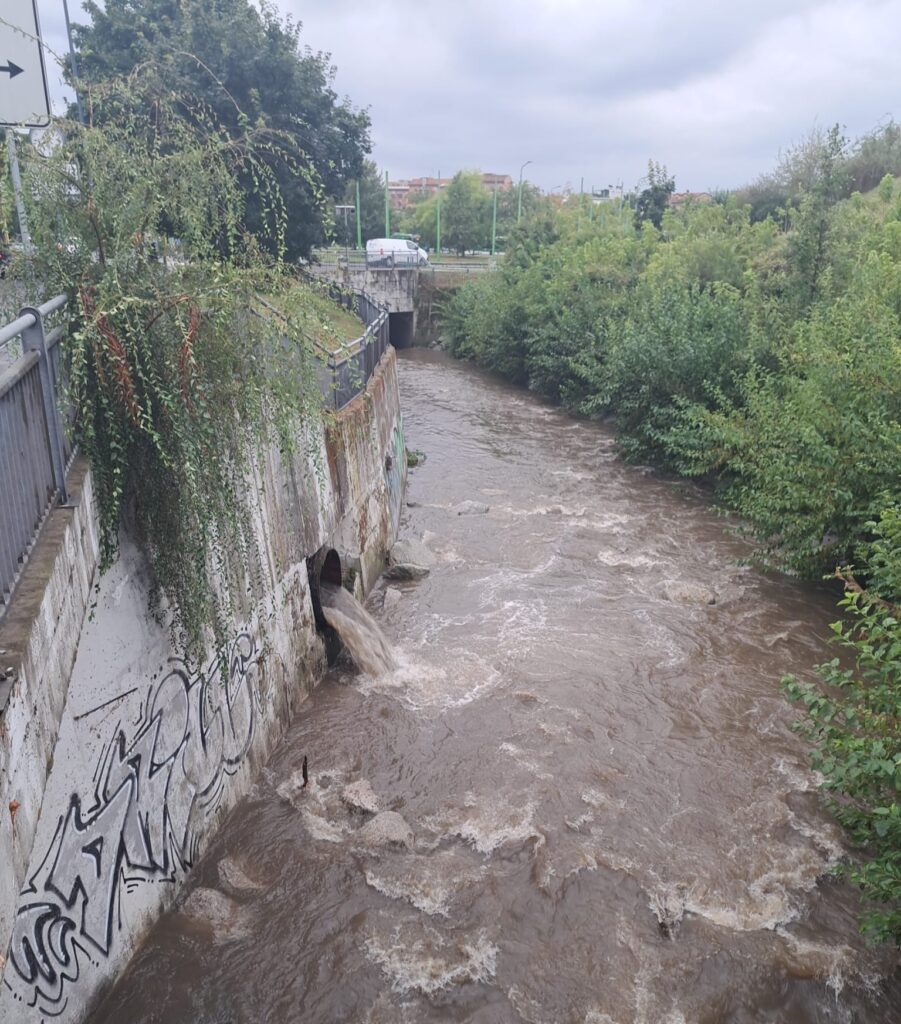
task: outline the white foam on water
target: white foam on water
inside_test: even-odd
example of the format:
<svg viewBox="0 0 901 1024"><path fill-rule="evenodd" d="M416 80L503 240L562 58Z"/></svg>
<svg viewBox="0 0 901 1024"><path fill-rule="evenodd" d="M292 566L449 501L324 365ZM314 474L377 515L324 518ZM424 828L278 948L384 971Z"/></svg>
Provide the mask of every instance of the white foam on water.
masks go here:
<svg viewBox="0 0 901 1024"><path fill-rule="evenodd" d="M843 857L845 852L840 833L836 827L824 823L816 826L802 820L795 813L790 811L788 820L791 827L801 835L811 840L813 844L823 856L825 861L823 867L824 871L833 868Z"/></svg>
<svg viewBox="0 0 901 1024"><path fill-rule="evenodd" d="M447 938L428 925L403 924L396 927L389 936L372 935L365 942L366 953L370 960L377 964L390 981L393 990L400 993L415 992L431 998L453 987L476 983L490 983L495 978L498 948L489 938L486 930L482 929L474 934Z"/></svg>
<svg viewBox="0 0 901 1024"><path fill-rule="evenodd" d="M602 791L595 788L590 788L580 793L580 798L582 802L596 810L613 807L619 809L624 809L626 804L626 800L615 800Z"/></svg>
<svg viewBox="0 0 901 1024"><path fill-rule="evenodd" d="M774 771L786 779L794 791L806 792L814 789L818 789L824 780L822 774L796 761L788 761L784 757L778 759L774 765Z"/></svg>
<svg viewBox="0 0 901 1024"><path fill-rule="evenodd" d="M646 608L639 608L634 611L634 617L648 627L651 634L651 642L649 646L653 646L667 655L666 660L658 663L660 667L674 667L685 662L689 652L683 648L678 639L673 632L657 621Z"/></svg>
<svg viewBox="0 0 901 1024"><path fill-rule="evenodd" d="M498 796L477 798L471 793L466 796L463 807L450 808L423 821L426 826L448 838L457 837L483 855L489 855L502 846L513 843L522 843L533 838L543 844L544 836L533 824L535 806L531 803L519 808L511 805L508 799Z"/></svg>
<svg viewBox="0 0 901 1024"><path fill-rule="evenodd" d="M564 819L564 824L573 831L578 832L581 830L584 825L589 824L594 820L594 815L590 812L586 812L574 819Z"/></svg>
<svg viewBox="0 0 901 1024"><path fill-rule="evenodd" d="M206 887L198 887L191 892L181 908L181 913L210 934L214 943L222 943L247 938L252 929L251 910L247 907L239 904L220 891Z"/></svg>
<svg viewBox="0 0 901 1024"><path fill-rule="evenodd" d="M561 741L565 744L569 744L573 742L574 737L571 728L568 724L560 725L554 723L542 722L537 722L537 728L541 733L550 738Z"/></svg>
<svg viewBox="0 0 901 1024"><path fill-rule="evenodd" d="M852 980L866 984L874 980L861 973L856 952L846 945L831 946L805 939L779 926L776 931L787 947L786 952L789 967L792 973L821 981L832 991L837 1001L847 982Z"/></svg>
<svg viewBox="0 0 901 1024"><path fill-rule="evenodd" d="M397 647L394 652L398 665L394 670L376 676L364 675L358 677L357 686L363 694L376 693L391 697L413 710L437 709L442 710L461 707L471 703L495 688L501 678L500 672L475 653L446 649L441 651L442 665L430 664L419 652Z"/></svg>
<svg viewBox="0 0 901 1024"><path fill-rule="evenodd" d="M583 847L567 848L552 853L547 846L540 846L535 852L535 861L533 876L539 888L550 893L555 888L551 881L555 879L559 880L558 888L562 888L571 879L576 877L583 872L596 872L599 863L591 850Z"/></svg>
<svg viewBox="0 0 901 1024"><path fill-rule="evenodd" d="M514 985L506 991L507 1000L520 1018L526 1024L551 1024L543 1014L542 1008L539 1003L522 991L519 987Z"/></svg>
<svg viewBox="0 0 901 1024"><path fill-rule="evenodd" d="M485 616L485 621L498 620L497 629L497 639L502 648L520 652L547 636L547 613L545 603L539 599L529 601L506 600L493 607L490 613Z"/></svg>
<svg viewBox="0 0 901 1024"><path fill-rule="evenodd" d="M592 853L598 863L611 870L624 873L632 877L638 877L639 868L637 864L629 858L612 851L605 849L600 845L592 847ZM601 829L591 829L592 838L600 839L602 834Z"/></svg>
<svg viewBox="0 0 901 1024"><path fill-rule="evenodd" d="M442 884L430 884L422 879L410 878L406 879L396 878L386 878L371 870L366 870L365 875L366 884L390 899L404 900L430 916L448 916L450 898L455 892L450 886Z"/></svg>
<svg viewBox="0 0 901 1024"><path fill-rule="evenodd" d="M799 895L811 891L826 868L821 859L804 850L787 848L785 862L754 879L733 903L727 903L706 891L700 881L689 884L679 882L661 884L649 892L649 905L663 924L658 908L677 926L685 911L699 916L719 927L738 932L774 930L798 919L801 909Z"/></svg>
<svg viewBox="0 0 901 1024"><path fill-rule="evenodd" d="M603 549L597 552L597 560L603 564L612 567L645 568L651 568L665 564L662 560L639 553L632 553L618 549Z"/></svg>
<svg viewBox="0 0 901 1024"><path fill-rule="evenodd" d="M345 838L344 830L308 808L301 809L301 818L312 838L331 843L342 843Z"/></svg>
<svg viewBox="0 0 901 1024"><path fill-rule="evenodd" d="M527 753L520 748L509 742L505 742L499 745L498 750L510 756L516 763L539 779L546 780L553 779L554 776L540 768L535 762L528 757Z"/></svg>
<svg viewBox="0 0 901 1024"><path fill-rule="evenodd" d="M674 938L686 910L692 888L681 883L664 883L649 893L648 907L656 917L659 925L670 938Z"/></svg>
<svg viewBox="0 0 901 1024"><path fill-rule="evenodd" d="M477 882L484 875L484 868L462 863L460 856L452 851L440 851L429 856L410 855L378 863L366 869L365 878L368 885L390 899L405 901L430 916L448 916L451 901L467 887Z"/></svg>

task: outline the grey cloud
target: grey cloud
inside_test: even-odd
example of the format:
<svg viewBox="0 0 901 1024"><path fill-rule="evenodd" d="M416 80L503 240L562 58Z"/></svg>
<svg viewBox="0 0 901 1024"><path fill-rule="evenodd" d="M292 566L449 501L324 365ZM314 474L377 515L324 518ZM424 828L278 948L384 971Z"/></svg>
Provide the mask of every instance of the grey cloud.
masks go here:
<svg viewBox="0 0 901 1024"><path fill-rule="evenodd" d="M330 53L337 70L335 89L372 113L374 156L395 178L473 166L516 174L522 161L533 160L526 175L547 189L586 178L586 186L621 180L632 186L644 173L649 156L666 162L684 188L738 185L771 166L779 152L818 123L844 122L852 135L864 132L890 113L901 92L901 0L638 0L458 0L454 4L432 0L275 0L281 11L302 21L305 45ZM40 0L46 38L62 51L65 31L58 0Z"/></svg>

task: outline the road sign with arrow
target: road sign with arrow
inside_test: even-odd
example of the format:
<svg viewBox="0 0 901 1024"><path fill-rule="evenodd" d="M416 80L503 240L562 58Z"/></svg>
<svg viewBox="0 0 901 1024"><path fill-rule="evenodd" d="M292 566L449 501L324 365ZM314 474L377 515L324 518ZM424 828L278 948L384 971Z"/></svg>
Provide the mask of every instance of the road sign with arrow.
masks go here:
<svg viewBox="0 0 901 1024"><path fill-rule="evenodd" d="M50 102L36 0L4 0L0 9L0 127L44 127L50 123Z"/></svg>

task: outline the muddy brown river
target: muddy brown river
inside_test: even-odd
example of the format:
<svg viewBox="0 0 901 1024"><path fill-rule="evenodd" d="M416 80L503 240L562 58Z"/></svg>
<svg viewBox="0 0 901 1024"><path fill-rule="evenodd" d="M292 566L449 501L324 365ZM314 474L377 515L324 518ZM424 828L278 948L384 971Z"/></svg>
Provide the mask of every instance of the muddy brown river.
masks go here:
<svg viewBox="0 0 901 1024"><path fill-rule="evenodd" d="M191 884L231 894L232 901L199 913L173 912L163 917L94 1019L99 1024L313 1024L317 1022L527 1024L897 1024L901 1017L897 955L868 947L856 931L857 892L829 876L844 851L842 836L822 807L778 679L832 656L824 639L836 605L827 591L743 567L749 548L691 487L619 462L610 430L571 419L533 397L435 353L404 352L399 369L408 445L428 455L412 472L401 535L423 539L436 558L430 576L418 582L380 584L367 605L392 647L399 667L375 678L341 664L322 681L252 790L214 839ZM370 813L350 810L340 795L351 784L403 820L387 846ZM295 774L308 757L310 786L301 791ZM462 501L489 507L458 514Z"/></svg>

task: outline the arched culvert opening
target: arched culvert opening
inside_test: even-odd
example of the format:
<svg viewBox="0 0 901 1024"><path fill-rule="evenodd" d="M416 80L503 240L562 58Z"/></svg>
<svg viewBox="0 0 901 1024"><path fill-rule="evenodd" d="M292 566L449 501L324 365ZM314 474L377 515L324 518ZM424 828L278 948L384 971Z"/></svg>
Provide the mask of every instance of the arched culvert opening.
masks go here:
<svg viewBox="0 0 901 1024"><path fill-rule="evenodd" d="M328 664L333 665L337 659L342 647L339 636L326 620L322 610L321 589L323 584L342 587L342 567L340 557L334 549L324 547L307 559L307 565L311 597L317 631L322 636L325 646Z"/></svg>

